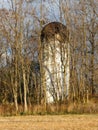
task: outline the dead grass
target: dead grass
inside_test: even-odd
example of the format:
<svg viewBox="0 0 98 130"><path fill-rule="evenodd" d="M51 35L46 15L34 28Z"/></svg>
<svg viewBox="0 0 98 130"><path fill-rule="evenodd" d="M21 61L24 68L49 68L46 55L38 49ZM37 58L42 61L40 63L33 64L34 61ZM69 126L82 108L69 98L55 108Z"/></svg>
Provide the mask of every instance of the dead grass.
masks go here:
<svg viewBox="0 0 98 130"><path fill-rule="evenodd" d="M97 114L98 112L98 101L96 102L90 101L90 102L83 104L84 103L80 103L76 104L78 103L61 104L47 104L46 111L43 105L36 105L29 107L28 108L28 112L26 113L24 113L23 108L23 106L19 106L19 111L16 113L19 115L46 115L44 114L53 115L60 115L69 113L70 114L74 113L75 114ZM14 104L6 104L4 105L0 105L0 116L9 116L16 115L15 107Z"/></svg>
<svg viewBox="0 0 98 130"><path fill-rule="evenodd" d="M70 115L54 116L26 116L4 117L0 117L0 130L98 130L98 114L96 115Z"/></svg>

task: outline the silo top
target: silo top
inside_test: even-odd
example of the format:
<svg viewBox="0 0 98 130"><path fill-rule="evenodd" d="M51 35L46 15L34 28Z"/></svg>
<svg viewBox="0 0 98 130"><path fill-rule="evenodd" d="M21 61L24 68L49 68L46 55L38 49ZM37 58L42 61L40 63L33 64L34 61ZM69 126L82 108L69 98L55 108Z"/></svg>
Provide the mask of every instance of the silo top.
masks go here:
<svg viewBox="0 0 98 130"><path fill-rule="evenodd" d="M45 41L44 40L48 41L52 40L56 39L54 40L59 40L60 42L64 42L68 40L68 31L66 27L66 26L59 22L52 22L48 24L42 29L41 34L41 42Z"/></svg>

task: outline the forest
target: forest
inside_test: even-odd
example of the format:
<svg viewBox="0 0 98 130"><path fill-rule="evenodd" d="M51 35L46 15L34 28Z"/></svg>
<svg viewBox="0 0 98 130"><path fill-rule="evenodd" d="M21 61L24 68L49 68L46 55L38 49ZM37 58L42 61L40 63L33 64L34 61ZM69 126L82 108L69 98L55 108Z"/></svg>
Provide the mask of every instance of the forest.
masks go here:
<svg viewBox="0 0 98 130"><path fill-rule="evenodd" d="M93 113L98 112L98 50L98 4L97 0L1 0L0 3L1 4L0 9L0 115L29 114L45 114L70 113ZM46 95L46 91L43 87L42 81L41 64L42 62L40 53L42 49L40 35L41 37L41 31L45 25L54 21L59 22L63 24L67 27L69 33L68 37L68 41L70 46L70 79L69 94L61 100L56 100L50 103L44 100ZM55 95L55 93L52 94Z"/></svg>

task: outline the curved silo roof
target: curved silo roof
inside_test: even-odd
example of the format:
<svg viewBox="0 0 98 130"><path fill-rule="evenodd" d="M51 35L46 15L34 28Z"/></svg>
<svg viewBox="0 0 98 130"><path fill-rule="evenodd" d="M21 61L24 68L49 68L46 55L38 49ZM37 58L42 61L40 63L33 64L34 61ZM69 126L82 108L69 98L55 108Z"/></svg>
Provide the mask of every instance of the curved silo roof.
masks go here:
<svg viewBox="0 0 98 130"><path fill-rule="evenodd" d="M66 26L59 22L52 22L50 23L49 23L43 27L42 31L41 32L41 42L45 41L43 40L45 39L47 41L51 40L56 39L63 42L68 40L68 31Z"/></svg>

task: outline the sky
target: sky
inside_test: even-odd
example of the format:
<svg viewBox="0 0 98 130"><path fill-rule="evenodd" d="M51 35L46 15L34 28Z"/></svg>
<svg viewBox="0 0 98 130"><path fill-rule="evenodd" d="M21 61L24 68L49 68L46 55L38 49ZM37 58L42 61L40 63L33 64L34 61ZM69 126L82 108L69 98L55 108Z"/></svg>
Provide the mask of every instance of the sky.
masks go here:
<svg viewBox="0 0 98 130"><path fill-rule="evenodd" d="M43 0L43 10L47 10L48 12L48 16L47 16L50 20L51 21L56 21L54 20L59 21L59 13L58 0L55 1L57 2L51 2L54 0ZM30 8L35 7L36 8L37 14L39 17L40 15L40 6L41 0L27 0L28 2L27 3L32 7ZM0 0L0 8L5 8L10 9L10 1L12 0ZM31 2L32 1L34 2Z"/></svg>
<svg viewBox="0 0 98 130"><path fill-rule="evenodd" d="M5 8L9 8L9 5L8 0L0 0L0 8L3 8L1 7Z"/></svg>

